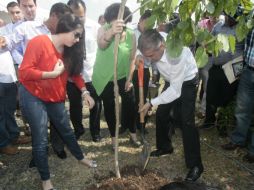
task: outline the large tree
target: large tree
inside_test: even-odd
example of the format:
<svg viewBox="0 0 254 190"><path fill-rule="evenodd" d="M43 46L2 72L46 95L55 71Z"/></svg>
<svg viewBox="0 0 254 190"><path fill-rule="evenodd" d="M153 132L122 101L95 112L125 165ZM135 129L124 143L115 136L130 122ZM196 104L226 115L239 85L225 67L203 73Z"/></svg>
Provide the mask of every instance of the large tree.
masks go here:
<svg viewBox="0 0 254 190"><path fill-rule="evenodd" d="M176 57L181 53L183 46L189 46L198 43L199 47L197 48L195 57L198 65L208 62L208 53L216 55L222 50L234 52L236 41L242 41L253 27L254 25L253 17L252 13L253 5L251 0L181 0L137 0L142 5L141 14L147 9L153 10L153 15L150 19L150 23L151 27L155 22L158 22L173 19L173 13L177 12L179 13L180 21L169 34L167 40L167 47L171 56ZM198 28L198 23L205 15L218 17L223 13L233 16L237 13L238 15L237 20L238 22L236 28L236 38L233 36L228 36L221 34L213 37L207 30Z"/></svg>

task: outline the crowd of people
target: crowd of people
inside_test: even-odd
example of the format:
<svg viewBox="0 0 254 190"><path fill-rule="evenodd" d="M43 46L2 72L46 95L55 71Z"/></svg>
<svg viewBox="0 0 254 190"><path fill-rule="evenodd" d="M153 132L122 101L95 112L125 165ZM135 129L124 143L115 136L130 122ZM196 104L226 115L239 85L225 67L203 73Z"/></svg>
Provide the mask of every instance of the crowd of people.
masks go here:
<svg viewBox="0 0 254 190"><path fill-rule="evenodd" d="M32 158L28 167L36 167L41 177L43 190L53 189L48 164L48 127L50 131L50 141L53 150L59 158L63 159L67 157L64 147L68 148L72 155L84 165L90 167L97 167L96 161L88 159L82 151L77 141L86 132L82 121L83 115L82 109L85 104L89 109L89 126L91 137L94 142L100 142L102 138L100 132L100 117L103 105L104 115L109 130L113 151L116 143L115 134L116 122L114 84L114 43L116 34L120 34L120 42L118 48L118 60L117 81L121 98L121 125L120 132L129 131L130 143L135 147L139 147L143 144L138 140L136 129L145 131L139 117L141 112L146 115L150 108L156 106L156 150L151 152L150 157L159 157L174 153L172 138L175 126L181 128L183 143L185 163L189 170L185 178L186 181L196 181L204 171L200 150L199 130L195 125L195 105L198 86L202 78L203 95L200 112L200 116L204 118L204 122L200 129L208 129L216 126L216 112L218 107L227 106L237 93L235 117L236 117L236 126L231 136L231 141L221 147L226 150L234 150L240 147L245 147L249 141L248 152L243 159L253 164L254 160L254 136L247 142L253 111L253 103L251 99L253 92L254 75L253 48L253 30L247 37L244 50L244 43L236 43L236 53L226 52L221 52L218 57L209 54L209 61L201 66L197 65L192 51L189 47L185 47L177 58L171 57L167 49L166 41L167 33L174 28L179 20L177 14L169 24L160 23L158 28L152 29L146 28L153 11L147 9L141 17L137 26L134 30L125 26L132 21L131 11L125 7L122 21L117 19L120 3L114 3L107 7L104 14L99 18L97 23L86 17L87 8L83 0L69 0L67 4L57 3L52 6L47 20L41 21L36 18L36 0L19 0L6 5L12 22L0 28L0 153L10 155L18 154L17 144L26 144L32 142ZM224 14L223 21L215 18L204 18L199 24L199 28L205 28L215 36L221 33L235 36L236 19ZM229 83L222 66L240 56L244 58L245 65L240 80ZM144 95L145 103L141 108L139 104L139 85L137 67L144 62ZM162 92L148 102L148 93L149 85L157 83L160 76L165 82ZM20 128L15 121L15 114L20 108L22 120L32 134L20 135ZM70 119L65 106L66 96L68 97Z"/></svg>

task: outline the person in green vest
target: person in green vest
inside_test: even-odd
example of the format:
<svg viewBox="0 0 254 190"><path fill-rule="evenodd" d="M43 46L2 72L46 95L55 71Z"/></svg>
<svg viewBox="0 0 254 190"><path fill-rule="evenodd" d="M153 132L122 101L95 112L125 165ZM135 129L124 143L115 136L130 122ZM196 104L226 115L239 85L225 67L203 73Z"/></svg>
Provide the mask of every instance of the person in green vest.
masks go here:
<svg viewBox="0 0 254 190"><path fill-rule="evenodd" d="M130 135L130 142L135 146L140 146L141 143L137 140L135 124L135 99L134 92L131 81L128 77L131 65L131 63L135 61L136 45L136 40L133 31L125 27L126 23L131 22L132 16L128 17L131 13L128 7L125 8L123 20L117 20L118 12L120 7L120 3L114 3L107 7L105 11L104 16L106 23L99 29L97 41L98 41L98 48L93 72L92 81L97 93L103 101L105 118L109 129L112 141L113 150L115 146L115 130L116 124L115 107L114 86L113 82L114 74L114 38L116 34L121 34L120 42L118 48L119 49L118 56L118 65L117 76L119 89L119 93L121 97L121 123L122 127L129 129ZM127 21L123 21L126 17Z"/></svg>

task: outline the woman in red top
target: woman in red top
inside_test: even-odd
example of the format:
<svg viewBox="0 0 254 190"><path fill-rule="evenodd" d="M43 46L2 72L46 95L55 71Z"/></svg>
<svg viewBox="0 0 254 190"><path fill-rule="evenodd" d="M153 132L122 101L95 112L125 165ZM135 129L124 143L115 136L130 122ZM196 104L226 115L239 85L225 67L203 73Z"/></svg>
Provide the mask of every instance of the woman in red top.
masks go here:
<svg viewBox="0 0 254 190"><path fill-rule="evenodd" d="M53 189L50 179L48 164L47 150L48 140L47 128L48 116L52 122L70 151L80 162L89 167L97 167L96 162L85 158L78 144L72 129L69 124L69 119L65 109L64 103L66 95L66 88L67 78L71 77L77 86L83 93L83 97L89 108L93 108L94 102L86 88L83 80L80 74L82 70L84 55L84 40L80 40L84 35L82 22L76 17L69 14L62 17L59 21L57 27L56 35L43 35L35 37L29 42L25 53L24 58L19 70L19 75L21 84L20 89L20 101L22 111L28 122L31 127L32 137L32 151L35 164L37 167L41 177L43 190Z"/></svg>

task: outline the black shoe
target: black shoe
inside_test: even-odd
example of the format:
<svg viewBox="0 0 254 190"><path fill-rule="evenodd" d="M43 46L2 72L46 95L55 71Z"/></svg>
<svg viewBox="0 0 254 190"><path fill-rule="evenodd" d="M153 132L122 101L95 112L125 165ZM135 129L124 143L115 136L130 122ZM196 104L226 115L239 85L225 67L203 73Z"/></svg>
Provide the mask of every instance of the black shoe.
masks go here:
<svg viewBox="0 0 254 190"><path fill-rule="evenodd" d="M92 136L93 143L94 142L100 142L102 139L103 138L99 135L96 135Z"/></svg>
<svg viewBox="0 0 254 190"><path fill-rule="evenodd" d="M206 123L202 124L199 128L200 129L211 129L215 127L215 124L213 123Z"/></svg>
<svg viewBox="0 0 254 190"><path fill-rule="evenodd" d="M30 168L36 167L33 157L30 161L29 165L29 169Z"/></svg>
<svg viewBox="0 0 254 190"><path fill-rule="evenodd" d="M75 132L75 134L76 140L80 140L79 139L85 132L86 131L83 131L79 132Z"/></svg>
<svg viewBox="0 0 254 190"><path fill-rule="evenodd" d="M67 155L65 151L63 150L61 151L54 151L57 156L61 159L66 159L67 157Z"/></svg>
<svg viewBox="0 0 254 190"><path fill-rule="evenodd" d="M232 151L238 148L242 148L245 146L241 145L238 145L231 142L228 143L220 146L225 150L227 150Z"/></svg>
<svg viewBox="0 0 254 190"><path fill-rule="evenodd" d="M189 171L185 179L185 181L188 181L193 182L197 180L201 175L203 172L203 166L197 167L199 166L196 166L191 169Z"/></svg>
<svg viewBox="0 0 254 190"><path fill-rule="evenodd" d="M244 156L243 157L243 161L250 163L254 163L254 155L252 155L248 153Z"/></svg>
<svg viewBox="0 0 254 190"><path fill-rule="evenodd" d="M150 156L153 157L158 157L168 155L173 153L173 148L172 148L168 150L161 150L157 149L157 150L151 152Z"/></svg>

